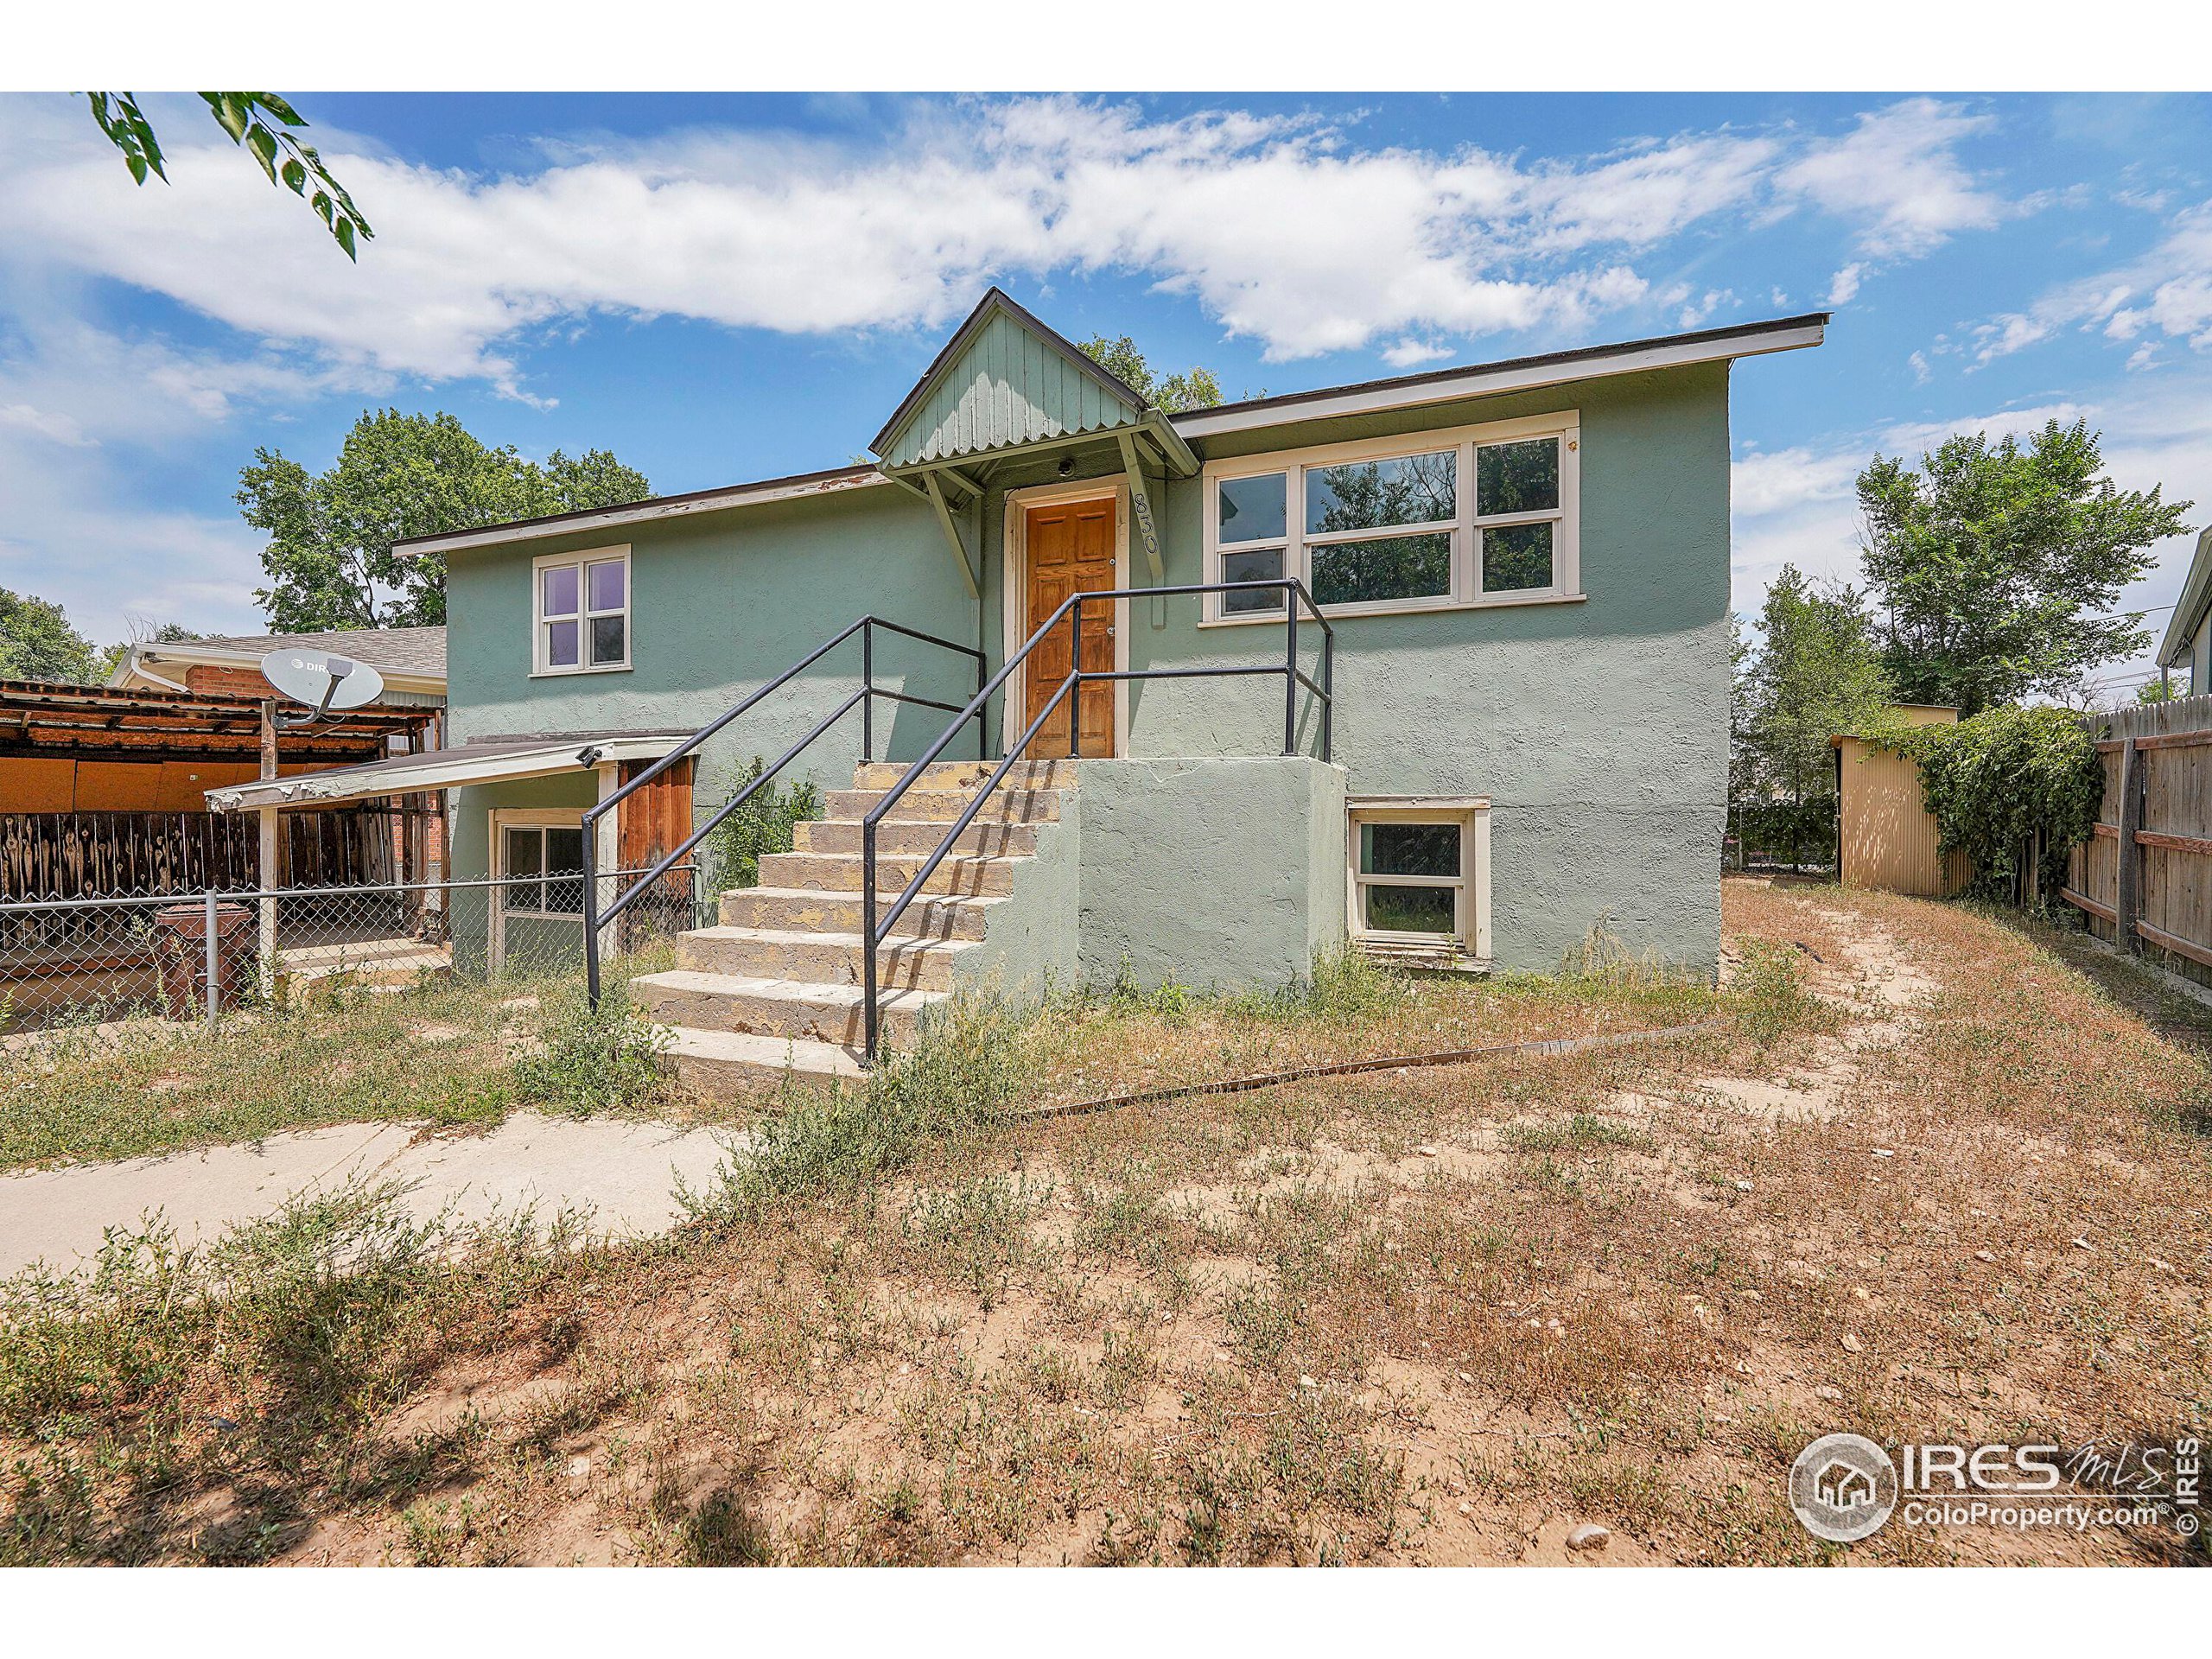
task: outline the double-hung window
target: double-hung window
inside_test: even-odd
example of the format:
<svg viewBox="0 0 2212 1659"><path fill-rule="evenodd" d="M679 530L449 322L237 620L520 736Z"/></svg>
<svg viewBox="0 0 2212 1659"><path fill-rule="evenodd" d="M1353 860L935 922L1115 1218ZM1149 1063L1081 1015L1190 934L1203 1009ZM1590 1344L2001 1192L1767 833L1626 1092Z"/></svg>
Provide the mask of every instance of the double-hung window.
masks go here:
<svg viewBox="0 0 2212 1659"><path fill-rule="evenodd" d="M1362 798L1350 807L1350 929L1360 944L1401 955L1487 957L1490 954L1488 800L1424 800Z"/></svg>
<svg viewBox="0 0 2212 1659"><path fill-rule="evenodd" d="M1228 583L1298 577L1324 610L1357 614L1580 597L1578 416L1564 415L1210 463L1206 469L1208 581ZM1281 617L1287 600L1281 588L1211 595L1207 620L1232 622Z"/></svg>
<svg viewBox="0 0 2212 1659"><path fill-rule="evenodd" d="M534 671L543 676L630 668L630 560L626 547L543 556L534 561Z"/></svg>

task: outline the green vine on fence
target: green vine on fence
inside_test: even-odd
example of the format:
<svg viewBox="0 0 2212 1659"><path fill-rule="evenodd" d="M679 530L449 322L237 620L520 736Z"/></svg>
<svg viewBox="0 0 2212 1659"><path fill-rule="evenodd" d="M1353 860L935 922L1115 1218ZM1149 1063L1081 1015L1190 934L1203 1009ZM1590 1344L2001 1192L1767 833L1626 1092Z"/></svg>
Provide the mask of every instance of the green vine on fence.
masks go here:
<svg viewBox="0 0 2212 1659"><path fill-rule="evenodd" d="M1889 718L1857 734L1864 741L1915 759L1922 776L1923 804L1936 820L1940 855L1963 850L1974 865L1969 895L2009 899L2031 841L2040 834L2042 852L2033 888L2041 902L2053 902L2064 885L2071 849L2088 839L2099 817L2105 781L2093 734L2077 715L2060 708L2007 706L1988 709L1954 726L1910 726Z"/></svg>

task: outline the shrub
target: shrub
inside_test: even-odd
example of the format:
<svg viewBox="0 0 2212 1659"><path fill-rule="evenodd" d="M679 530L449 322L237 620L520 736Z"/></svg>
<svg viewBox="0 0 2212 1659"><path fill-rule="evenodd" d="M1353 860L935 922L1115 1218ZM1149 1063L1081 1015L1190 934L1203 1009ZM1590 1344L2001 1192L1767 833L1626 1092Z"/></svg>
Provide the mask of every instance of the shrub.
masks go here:
<svg viewBox="0 0 2212 1659"><path fill-rule="evenodd" d="M1790 948L1762 940L1745 940L1742 962L1734 976L1732 986L1743 1025L1762 1049L1768 1047L1784 1033L1802 1021L1814 1006L1803 987L1800 963Z"/></svg>
<svg viewBox="0 0 2212 1659"><path fill-rule="evenodd" d="M796 823L819 817L823 808L820 792L811 781L803 780L789 788L772 783L762 788L716 826L705 841L715 880L723 887L751 887L759 884L760 860L767 854L792 851ZM732 782L733 798L761 777L766 766L762 757L755 755L745 772Z"/></svg>
<svg viewBox="0 0 2212 1659"><path fill-rule="evenodd" d="M549 996L537 1018L535 1046L514 1066L515 1090L522 1096L580 1113L633 1106L652 1096L662 1084L661 1058L671 1040L617 988L606 993L594 1011L579 990Z"/></svg>
<svg viewBox="0 0 2212 1659"><path fill-rule="evenodd" d="M2078 716L2055 707L2000 707L1986 710L1956 725L1867 733L1867 741L1912 756L1921 770L1924 804L1938 823L1940 855L1963 850L1974 862L1970 894L2009 899L2031 837L2042 835L2042 855L2032 884L2035 901L2049 904L2065 883L2069 852L2092 835L2102 799L2104 778L2093 735Z"/></svg>
<svg viewBox="0 0 2212 1659"><path fill-rule="evenodd" d="M715 1189L688 1201L694 1212L711 1220L753 1214L766 1207L817 1193L862 1192L914 1162L925 1150L984 1133L1009 1116L1029 1078L1022 1043L1026 1021L996 992L962 992L932 1009L911 1050L887 1053L858 1087L837 1086L823 1095L787 1079L782 1111L764 1121L718 1172Z"/></svg>

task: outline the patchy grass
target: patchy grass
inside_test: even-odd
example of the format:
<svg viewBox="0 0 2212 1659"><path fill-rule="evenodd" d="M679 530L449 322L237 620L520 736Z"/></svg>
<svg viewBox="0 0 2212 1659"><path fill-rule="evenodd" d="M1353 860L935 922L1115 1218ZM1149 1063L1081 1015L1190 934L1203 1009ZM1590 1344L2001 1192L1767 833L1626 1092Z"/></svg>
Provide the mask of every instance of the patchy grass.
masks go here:
<svg viewBox="0 0 2212 1659"><path fill-rule="evenodd" d="M1888 1529L1847 1553L1812 1541L1783 1501L1789 1461L1815 1434L1847 1427L1880 1438L2127 1440L2202 1423L2212 1389L2206 1215L2204 1010L2117 999L2082 971L2068 937L1974 910L1815 887L1730 881L1724 888L1732 988L1719 995L1630 964L1489 986L1377 978L1276 999L1096 997L1029 1023L976 1001L863 1090L794 1096L675 1238L615 1250L405 1229L367 1196L249 1233L190 1263L158 1241L117 1241L99 1275L11 1286L0 1321L0 1535L16 1560L924 1563L1566 1560L1565 1532L1584 1520L1612 1528L1606 1562L2171 1560L2166 1540L2106 1531L2048 1538ZM1042 1095L1290 1064L1293 1058L1695 1021L1712 1028L1669 1046L1353 1077L1045 1122L1018 1112Z"/></svg>

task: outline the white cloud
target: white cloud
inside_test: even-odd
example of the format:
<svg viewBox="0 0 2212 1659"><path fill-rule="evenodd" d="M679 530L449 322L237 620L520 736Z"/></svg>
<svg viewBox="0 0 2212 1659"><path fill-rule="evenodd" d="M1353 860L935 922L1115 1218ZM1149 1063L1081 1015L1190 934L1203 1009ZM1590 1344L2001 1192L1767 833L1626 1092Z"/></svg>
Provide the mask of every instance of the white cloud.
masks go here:
<svg viewBox="0 0 2212 1659"><path fill-rule="evenodd" d="M75 417L62 413L42 410L27 403L0 405L0 426L35 434L54 442L71 447L92 447L98 441L87 436Z"/></svg>
<svg viewBox="0 0 2212 1659"><path fill-rule="evenodd" d="M1974 330L1977 359L1986 363L2049 340L2070 328L2099 329L2113 341L2128 342L2147 334L2184 341L2196 350L2212 349L2212 200L2177 213L2168 223L2164 238L2146 253L2122 265L2052 288L2022 312L1999 313ZM2139 350L2129 359L2133 367L2143 358Z"/></svg>
<svg viewBox="0 0 2212 1659"><path fill-rule="evenodd" d="M1606 314L1654 303L1639 253L1722 216L1786 213L1804 200L1859 220L1867 249L1899 257L1997 213L1952 153L1988 120L1921 99L1872 113L1833 142L1722 130L1640 142L1602 155L1527 161L1484 151L1367 148L1320 118L1217 111L1158 121L1134 105L1047 98L920 105L874 143L694 130L655 140L545 143L537 170L497 175L420 166L333 132L321 147L379 232L350 267L222 140L198 143L182 111L173 127L169 185L136 188L87 121L0 109L0 262L111 277L167 296L341 375L479 378L524 396L518 345L534 330L604 315L686 317L796 334L944 325L995 276L1131 273L1194 299L1229 332L1256 340L1272 361L1409 340L1434 345L1506 330L1577 334ZM1724 289L1690 308L1707 312L1732 298Z"/></svg>
<svg viewBox="0 0 2212 1659"><path fill-rule="evenodd" d="M1849 303L1858 294L1867 269L1864 262L1853 262L1839 269L1831 279L1826 302L1831 306L1840 306Z"/></svg>
<svg viewBox="0 0 2212 1659"><path fill-rule="evenodd" d="M1932 371L1930 363L1925 353L1916 350L1910 353L1908 359L1908 365L1913 372L1916 385L1925 385L1931 377Z"/></svg>
<svg viewBox="0 0 2212 1659"><path fill-rule="evenodd" d="M2010 209L2001 198L1980 185L1955 153L1962 142L1993 130L1995 118L1928 98L1913 98L1860 115L1855 130L1838 139L1817 143L1803 156L1782 168L1777 182L1783 192L1803 196L1831 213L1859 224L1859 248L1872 258L1924 256L1960 232L1993 228Z"/></svg>
<svg viewBox="0 0 2212 1659"><path fill-rule="evenodd" d="M1422 364L1453 355L1450 348L1433 342L1408 338L1399 340L1383 350L1381 354L1385 362L1395 367L1410 370Z"/></svg>

